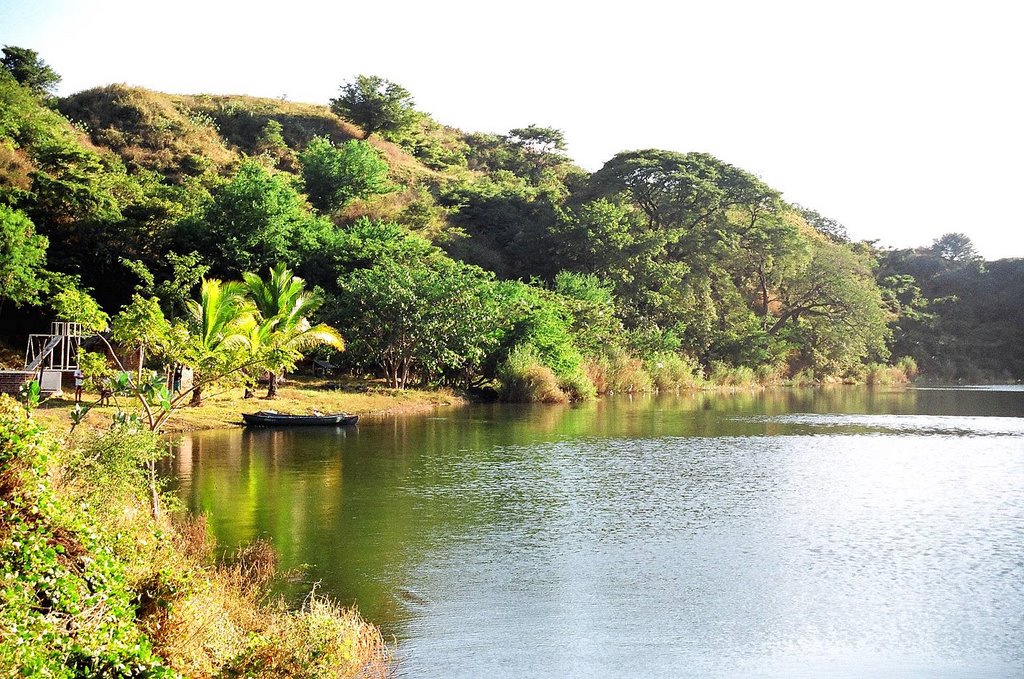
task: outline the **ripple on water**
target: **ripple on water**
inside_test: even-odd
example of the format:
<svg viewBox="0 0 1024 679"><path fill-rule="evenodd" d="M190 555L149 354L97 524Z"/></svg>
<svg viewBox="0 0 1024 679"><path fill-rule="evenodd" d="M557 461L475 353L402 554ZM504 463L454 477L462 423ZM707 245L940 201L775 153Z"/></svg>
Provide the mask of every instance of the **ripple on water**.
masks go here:
<svg viewBox="0 0 1024 679"><path fill-rule="evenodd" d="M793 414L731 417L729 421L765 424L777 424L797 427L792 433L801 434L819 431L824 433L831 432L879 433L902 433L961 436L1024 436L1024 417L959 417L920 415L831 414L798 413Z"/></svg>
<svg viewBox="0 0 1024 679"><path fill-rule="evenodd" d="M484 658L528 676L606 676L608 668L629 661L632 676L728 675L751 672L763 676L863 676L867 668L903 668L909 676L955 676L966 668L976 676L1000 676L1024 662L1024 458L1019 449L992 435L1015 430L1003 422L958 422L942 432L966 430L979 437L935 436L936 422L916 417L886 428L901 431L894 445L880 446L878 435L575 440L525 448L508 446L488 465L469 458L450 466L446 482L431 489L442 501L471 503L488 517L455 540L439 532L434 554L418 585L433 603L417 621L405 652L413 666L443 668L443 676L473 675L444 661L445 640L460 647L454 658ZM799 424L880 426L869 417L798 416L773 419Z"/></svg>

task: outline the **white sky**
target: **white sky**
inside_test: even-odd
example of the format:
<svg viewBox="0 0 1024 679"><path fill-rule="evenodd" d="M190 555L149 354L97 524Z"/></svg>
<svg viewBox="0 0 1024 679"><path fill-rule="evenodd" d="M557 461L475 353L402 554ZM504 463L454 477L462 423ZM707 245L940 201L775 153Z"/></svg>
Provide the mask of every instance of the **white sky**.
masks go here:
<svg viewBox="0 0 1024 679"><path fill-rule="evenodd" d="M292 2L0 0L0 43L32 48L63 77L60 95L119 81L167 92L247 94L326 104L356 73L375 74L400 83L412 92L418 106L442 122L469 131L501 132L533 123L564 130L573 159L593 171L619 151L647 148L707 152L758 175L793 201L845 223L852 237L897 247L926 245L945 232L964 231L987 258L1024 257L1024 218L1015 204L1024 190L1024 2L987 0L963 2L744 0L585 2L522 0L507 3L456 0L369 2Z"/></svg>

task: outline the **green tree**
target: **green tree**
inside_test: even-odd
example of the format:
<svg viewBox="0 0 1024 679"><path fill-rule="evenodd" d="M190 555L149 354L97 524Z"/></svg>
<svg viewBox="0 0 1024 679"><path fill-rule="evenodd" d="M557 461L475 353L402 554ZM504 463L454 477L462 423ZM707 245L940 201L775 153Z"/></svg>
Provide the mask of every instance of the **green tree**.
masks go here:
<svg viewBox="0 0 1024 679"><path fill-rule="evenodd" d="M7 45L2 49L3 57L0 64L21 84L39 95L51 94L61 80L61 76L41 59L36 51L26 48Z"/></svg>
<svg viewBox="0 0 1024 679"><path fill-rule="evenodd" d="M387 181L388 165L371 145L364 141L351 140L337 147L326 137L314 137L299 157L302 167L303 184L312 205L324 213L330 212L355 199L364 199L368 197L393 191L396 187Z"/></svg>
<svg viewBox="0 0 1024 679"><path fill-rule="evenodd" d="M185 247L203 252L213 271L226 276L240 275L242 271L264 270L279 262L293 264L300 260L302 251L312 248L320 234L333 228L330 224L312 215L306 208L302 197L282 174L272 174L254 160L246 160L228 182L214 191L212 202L201 216L184 222L179 229L177 239Z"/></svg>
<svg viewBox="0 0 1024 679"><path fill-rule="evenodd" d="M187 305L189 334L187 343L180 350L180 360L193 370L192 406L201 405L205 389L213 383L228 378L246 365L254 362L246 350L246 327L253 322L253 308L246 298L246 287L240 282L223 282L217 279L204 279L201 284L199 300L190 300Z"/></svg>
<svg viewBox="0 0 1024 679"><path fill-rule="evenodd" d="M518 346L529 347L546 366L554 371L559 378L566 378L576 374L583 364L583 357L574 339L573 325L576 320L570 300L554 292L518 281L501 283L503 295L503 313L511 325L509 332L504 335L502 348L505 355Z"/></svg>
<svg viewBox="0 0 1024 679"><path fill-rule="evenodd" d="M437 376L449 382L460 379L465 383L471 382L490 352L498 345L505 322L500 311L492 276L480 269L444 258L427 265L413 263L401 264L386 259L368 268L355 270L339 280L341 305L335 312L347 320L350 351L368 364L375 364L383 368L393 388L405 388L414 372L424 376Z"/></svg>
<svg viewBox="0 0 1024 679"><path fill-rule="evenodd" d="M279 372L292 368L302 352L317 346L326 345L340 351L345 349L344 341L336 329L324 323L314 325L308 320L324 302L320 294L306 290L304 281L295 275L283 264L279 264L271 269L266 280L253 273L247 272L243 275L248 294L258 314L258 325L266 330L257 334L267 354L266 366L270 374L267 398L276 398Z"/></svg>
<svg viewBox="0 0 1024 679"><path fill-rule="evenodd" d="M4 302L9 301L18 306L25 304L36 305L40 303L40 294L47 290L47 282L45 276L46 252L49 241L43 236L37 235L30 219L22 213L0 204L0 313Z"/></svg>
<svg viewBox="0 0 1024 679"><path fill-rule="evenodd" d="M358 75L354 81L342 85L340 95L330 101L331 111L363 128L366 138L375 133L382 132L398 133L414 123L416 118L412 96L404 87L377 76Z"/></svg>
<svg viewBox="0 0 1024 679"><path fill-rule="evenodd" d="M808 223L813 228L833 241L839 243L844 243L849 242L849 239L846 227L841 223L834 219L822 215L816 211L799 205L794 205L794 207Z"/></svg>
<svg viewBox="0 0 1024 679"><path fill-rule="evenodd" d="M162 313L158 299L154 297L144 297L137 293L132 296L131 302L122 309L113 319L111 324L112 336L114 340L138 351L137 379L140 384L143 379L143 371L147 348L151 349L166 350L172 338L171 326Z"/></svg>
<svg viewBox="0 0 1024 679"><path fill-rule="evenodd" d="M532 124L524 128L515 128L509 131L508 138L510 142L533 154L542 155L563 153L566 148L565 137L563 131L550 127L542 127Z"/></svg>
<svg viewBox="0 0 1024 679"><path fill-rule="evenodd" d="M931 249L938 257L948 262L964 265L971 264L978 264L983 259L977 252L971 239L963 233L956 232L945 234L934 240Z"/></svg>
<svg viewBox="0 0 1024 679"><path fill-rule="evenodd" d="M866 254L857 253L847 247L823 239L813 242L810 260L802 270L780 286L777 315L767 331L770 336L784 334L799 347L800 361L819 375L841 375L866 358L884 359L888 357L887 341L890 335L888 323L895 318L885 305L881 291L875 282L871 262Z"/></svg>
<svg viewBox="0 0 1024 679"><path fill-rule="evenodd" d="M103 331L108 327L109 317L90 294L69 281L53 297L50 302L58 318L63 321L80 324L85 331L95 333Z"/></svg>

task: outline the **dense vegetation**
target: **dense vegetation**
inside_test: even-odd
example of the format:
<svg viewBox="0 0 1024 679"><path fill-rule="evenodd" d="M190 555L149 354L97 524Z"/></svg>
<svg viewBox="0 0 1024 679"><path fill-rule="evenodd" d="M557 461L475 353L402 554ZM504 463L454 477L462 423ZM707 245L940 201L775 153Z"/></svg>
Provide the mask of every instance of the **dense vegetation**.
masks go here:
<svg viewBox="0 0 1024 679"><path fill-rule="evenodd" d="M383 677L389 674L389 654L378 631L350 612L312 595L299 610L289 611L269 593L276 570L274 554L265 543L256 543L236 553L226 564L217 565L203 521L152 516L146 463L162 453L163 443L154 435L123 423L104 435L85 433L59 441L36 423L29 412L7 395L0 395L0 620L0 666L8 676L68 677L287 676Z"/></svg>
<svg viewBox="0 0 1024 679"><path fill-rule="evenodd" d="M499 388L507 397L582 398L597 391L687 386L706 378L728 383L873 379L896 356L938 378L1021 378L1020 260L986 263L948 248L956 233L917 251L887 251L848 241L842 226L808 209L789 204L760 178L709 155L650 149L620 153L591 175L568 160L561 131L529 124L502 134L466 133L441 125L416 108L409 91L382 78L363 76L343 85L330 107L244 97L173 96L120 85L102 86L55 101L46 93L56 76L30 51L15 52L16 67L0 68L0 312L9 341L40 325L55 294L72 285L90 292L111 316L138 296L155 300L169 323L184 317L205 276L231 281L286 265L323 297L316 317L340 330L348 351L332 359L354 372L385 376L395 387L417 384ZM512 383L540 379L544 386L524 391Z"/></svg>
<svg viewBox="0 0 1024 679"><path fill-rule="evenodd" d="M372 628L319 599L291 613L267 604L270 551L255 545L228 566L216 564L202 531L169 521L153 470L160 429L173 409L200 401L215 386L252 386L262 371L274 377L310 351L322 351L351 372L385 378L396 389L416 384L491 390L509 400L565 401L607 392L753 383L904 379L917 369L942 379L1024 378L1024 261L983 262L962 234L947 234L928 247L897 252L849 241L841 224L785 200L759 178L709 155L649 149L619 153L592 174L568 160L561 131L532 124L503 134L467 133L444 126L416 108L410 92L379 77L362 76L344 85L329 107L245 97L168 95L122 85L100 87L57 100L50 94L60 77L29 49L6 47L0 70L0 339L15 345L54 316L76 321L139 358L137 371L114 371L101 354L82 354L82 366L95 384L135 399L136 415L119 410L109 434L55 442L12 399L0 399L0 666L56 676L161 676L166 675L295 676L387 673L386 653ZM175 394L164 378L143 368L188 365L195 373L192 389Z"/></svg>

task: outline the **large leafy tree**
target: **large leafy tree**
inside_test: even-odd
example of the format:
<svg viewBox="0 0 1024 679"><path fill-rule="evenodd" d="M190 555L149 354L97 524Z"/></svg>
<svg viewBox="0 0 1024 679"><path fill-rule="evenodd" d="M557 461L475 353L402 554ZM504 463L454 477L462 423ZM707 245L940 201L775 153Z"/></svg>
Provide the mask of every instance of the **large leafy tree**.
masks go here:
<svg viewBox="0 0 1024 679"><path fill-rule="evenodd" d="M43 236L36 234L33 223L22 213L0 204L0 312L5 301L10 301L16 305L40 304L40 296L47 288L47 282L43 274L46 261L47 239Z"/></svg>
<svg viewBox="0 0 1024 679"><path fill-rule="evenodd" d="M779 296L775 303L778 311L767 331L772 336L784 334L799 347L801 367L810 368L820 375L841 374L866 358L885 359L888 355L887 343L890 333L888 324L894 317L884 304L881 291L875 282L869 255L820 238L812 243L811 256L807 264L779 286Z"/></svg>
<svg viewBox="0 0 1024 679"><path fill-rule="evenodd" d="M345 346L344 341L336 329L326 324L312 324L309 319L323 303L323 297L318 293L306 290L305 281L293 275L286 265L279 263L271 269L267 278L263 279L251 272L244 273L243 278L250 298L258 314L255 325L259 328L255 334L266 353L266 366L270 374L267 398L273 398L277 395L278 375L281 371L294 367L295 362L302 352L317 346L326 345L341 351Z"/></svg>
<svg viewBox="0 0 1024 679"><path fill-rule="evenodd" d="M651 226L663 229L688 231L700 227L709 228L724 209L740 205L768 207L779 195L755 177L708 154L700 153L682 154L668 151L646 150L618 154L591 177L589 192L597 197L623 195L643 212Z"/></svg>
<svg viewBox="0 0 1024 679"><path fill-rule="evenodd" d="M61 80L61 76L41 59L36 51L26 48L8 45L3 48L3 57L0 63L22 85L39 95L51 94Z"/></svg>
<svg viewBox="0 0 1024 679"><path fill-rule="evenodd" d="M337 147L326 137L314 137L299 157L302 167L303 184L312 205L322 212L326 213L343 206L351 200L367 198L374 195L388 193L396 188L387 181L388 166L375 149L365 141L351 140Z"/></svg>
<svg viewBox="0 0 1024 679"><path fill-rule="evenodd" d="M444 258L427 265L384 260L369 268L358 269L338 280L342 291L338 314L348 320L351 351L366 363L383 368L394 388L405 388L415 371L423 377L438 377L447 382L472 382L486 358L499 342L506 320L502 317L493 277L480 269Z"/></svg>
<svg viewBox="0 0 1024 679"><path fill-rule="evenodd" d="M950 263L965 265L980 263L982 259L975 248L973 243L969 237L962 233L954 232L945 234L934 240L931 249L938 257Z"/></svg>
<svg viewBox="0 0 1024 679"><path fill-rule="evenodd" d="M330 102L331 110L338 115L354 123L362 128L367 138L374 133L398 133L413 124L417 118L411 93L400 85L380 77L371 75L358 75L355 80L342 85L339 96Z"/></svg>
<svg viewBox="0 0 1024 679"><path fill-rule="evenodd" d="M211 203L200 217L185 221L179 229L178 239L184 247L199 249L209 261L215 273L234 277L245 271L264 270L279 262L294 264L301 258L301 253L313 248L319 234L331 230L332 226L308 211L301 196L281 174L272 174L253 159L242 163L235 175L215 192Z"/></svg>

